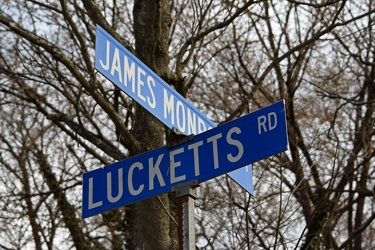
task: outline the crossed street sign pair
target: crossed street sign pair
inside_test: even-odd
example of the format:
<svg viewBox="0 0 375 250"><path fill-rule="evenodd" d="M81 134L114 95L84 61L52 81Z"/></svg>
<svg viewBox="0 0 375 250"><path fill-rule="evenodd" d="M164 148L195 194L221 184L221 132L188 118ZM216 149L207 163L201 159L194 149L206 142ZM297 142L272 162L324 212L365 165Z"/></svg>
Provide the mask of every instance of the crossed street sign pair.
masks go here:
<svg viewBox="0 0 375 250"><path fill-rule="evenodd" d="M195 181L202 182L229 172L229 176L246 189L249 193L253 194L251 166L239 168L288 149L285 113L285 106L283 100L218 127L171 87L100 27L98 25L96 40L96 69L171 129L176 128L185 135L196 134L191 140L185 143L171 148L163 147L129 158L99 169L83 174L83 196L82 217L85 218L117 207L122 206L171 191L172 187L186 182Z"/></svg>

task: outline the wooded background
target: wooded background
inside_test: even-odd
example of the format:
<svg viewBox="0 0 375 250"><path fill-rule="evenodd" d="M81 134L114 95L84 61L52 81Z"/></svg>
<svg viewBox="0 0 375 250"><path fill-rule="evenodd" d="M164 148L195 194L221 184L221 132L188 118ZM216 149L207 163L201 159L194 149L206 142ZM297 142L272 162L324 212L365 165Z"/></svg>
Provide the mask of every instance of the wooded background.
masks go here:
<svg viewBox="0 0 375 250"><path fill-rule="evenodd" d="M172 0L99 1L85 0L1 0L0 12L0 249L177 249L176 200L173 194L167 194L81 220L82 173L167 144L174 136L163 125L94 69L96 24L102 27L217 124L226 122L282 99L286 102L289 150L253 164L255 197L251 197L227 177L222 176L200 185L196 202L196 219L197 247L204 249L375 249L374 201L375 183L375 129L375 2L371 0L278 1Z"/></svg>

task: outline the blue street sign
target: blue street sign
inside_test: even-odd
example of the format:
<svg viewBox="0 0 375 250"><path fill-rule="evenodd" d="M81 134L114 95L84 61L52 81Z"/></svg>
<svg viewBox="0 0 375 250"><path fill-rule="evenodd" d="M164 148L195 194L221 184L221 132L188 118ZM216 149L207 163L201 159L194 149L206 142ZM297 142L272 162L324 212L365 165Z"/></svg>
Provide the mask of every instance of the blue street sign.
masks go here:
<svg viewBox="0 0 375 250"><path fill-rule="evenodd" d="M248 165L248 166L241 168L238 169L228 173L228 174L232 180L233 180L244 189L249 193L254 196L253 182L252 175L252 165Z"/></svg>
<svg viewBox="0 0 375 250"><path fill-rule="evenodd" d="M96 54L95 65L96 69L146 109L164 124L171 129L176 128L185 135L198 134L217 126L216 125L174 89L157 75L102 28L97 25L96 38ZM240 171L237 175L234 171L228 175L253 195L252 174L251 166L248 166L247 171Z"/></svg>
<svg viewBox="0 0 375 250"><path fill-rule="evenodd" d="M96 52L95 66L97 70L131 97L171 129L176 128L183 133L187 135L192 134L198 134L214 127L211 121L203 114L169 85L111 36L103 29L97 25L96 42Z"/></svg>
<svg viewBox="0 0 375 250"><path fill-rule="evenodd" d="M287 134L284 102L280 101L272 105L195 136L193 140L171 148L164 147L147 152L90 172L83 174L83 195L82 218L88 217L99 213L171 191L172 187L182 183L197 180L199 183L229 172L287 149Z"/></svg>

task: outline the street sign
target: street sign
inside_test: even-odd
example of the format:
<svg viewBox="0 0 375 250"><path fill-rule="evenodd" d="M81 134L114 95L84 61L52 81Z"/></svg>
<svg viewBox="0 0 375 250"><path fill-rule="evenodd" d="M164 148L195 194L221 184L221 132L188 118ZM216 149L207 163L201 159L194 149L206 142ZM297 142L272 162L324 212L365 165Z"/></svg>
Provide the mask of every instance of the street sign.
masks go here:
<svg viewBox="0 0 375 250"><path fill-rule="evenodd" d="M96 48L95 67L100 72L108 79L141 105L169 128L171 129L176 128L185 135L198 134L217 126L187 100L124 47L101 27L97 25L96 36ZM253 194L252 176L251 165L246 169L236 174L235 172L229 173L230 177L250 193Z"/></svg>
<svg viewBox="0 0 375 250"><path fill-rule="evenodd" d="M97 25L96 42L96 52L95 66L97 70L131 97L171 129L176 128L183 133L187 135L192 134L198 134L214 127L214 124L202 113L176 91L129 51L103 29Z"/></svg>
<svg viewBox="0 0 375 250"><path fill-rule="evenodd" d="M280 101L272 105L195 136L192 140L171 148L163 147L138 155L99 169L83 174L83 196L82 217L85 218L99 213L171 191L172 187L195 180L199 183L229 172L287 149L287 137L284 101Z"/></svg>

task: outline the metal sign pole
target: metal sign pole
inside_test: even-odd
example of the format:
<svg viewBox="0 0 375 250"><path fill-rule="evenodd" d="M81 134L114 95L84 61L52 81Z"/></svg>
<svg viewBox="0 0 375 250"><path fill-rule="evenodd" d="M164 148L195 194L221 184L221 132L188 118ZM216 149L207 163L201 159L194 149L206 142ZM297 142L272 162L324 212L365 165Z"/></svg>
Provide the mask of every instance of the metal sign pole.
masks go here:
<svg viewBox="0 0 375 250"><path fill-rule="evenodd" d="M173 187L171 191L175 191L176 195L178 199L178 230L179 250L196 250L195 231L195 221L194 202L196 198L196 189L194 188L198 186L198 181L194 181L186 183Z"/></svg>
<svg viewBox="0 0 375 250"><path fill-rule="evenodd" d="M195 250L195 221L194 202L196 198L196 188L199 184L198 180L193 180L188 182L177 185L172 187L171 191L175 193L178 200L178 238L179 250ZM167 148L172 148L176 146L194 140L194 135L187 136L183 134L177 129L173 127L172 131L174 132L174 138L170 140L167 144Z"/></svg>

